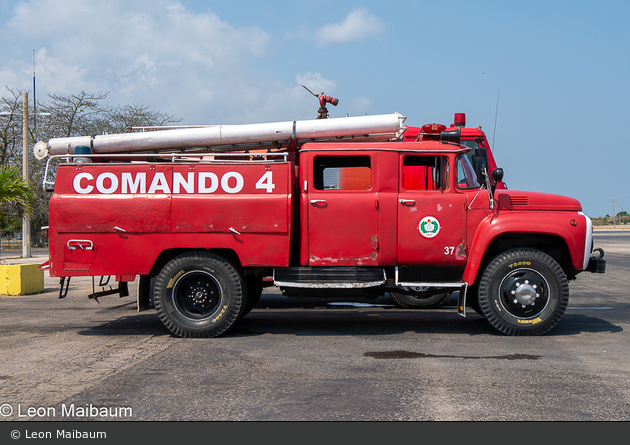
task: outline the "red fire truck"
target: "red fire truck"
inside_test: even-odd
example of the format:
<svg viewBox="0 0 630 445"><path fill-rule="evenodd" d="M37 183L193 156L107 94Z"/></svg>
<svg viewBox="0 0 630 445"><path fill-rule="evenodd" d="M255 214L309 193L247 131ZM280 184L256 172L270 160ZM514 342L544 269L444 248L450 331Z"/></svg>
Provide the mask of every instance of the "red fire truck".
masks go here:
<svg viewBox="0 0 630 445"><path fill-rule="evenodd" d="M387 115L153 131L125 134L52 139L34 146L38 159L61 160L54 174L47 171L43 187L50 192L49 261L41 267L60 280L60 297L65 297L71 276L114 276L119 288L88 295L94 299L111 293L128 294L128 283L138 278L138 310L154 307L160 319L171 332L181 337L215 337L225 332L256 305L266 284L284 289L314 292L320 297L359 290L365 296L396 295L424 296L458 291L458 312L465 317L468 306L484 316L494 328L507 335L537 335L549 331L560 321L569 301L569 284L581 271L605 272L603 250L593 248L592 225L577 200L555 195L498 189L503 174L499 168L480 178L468 157L471 148L461 144L460 127L443 130L439 140L403 141L405 117L397 113Z"/></svg>

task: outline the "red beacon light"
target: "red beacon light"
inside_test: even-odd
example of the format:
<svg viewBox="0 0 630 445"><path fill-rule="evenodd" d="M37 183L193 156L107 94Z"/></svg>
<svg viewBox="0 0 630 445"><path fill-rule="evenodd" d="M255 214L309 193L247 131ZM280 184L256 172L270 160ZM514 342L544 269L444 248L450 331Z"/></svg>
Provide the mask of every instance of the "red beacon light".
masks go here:
<svg viewBox="0 0 630 445"><path fill-rule="evenodd" d="M426 124L421 127L417 140L440 140L441 132L447 129L445 125L434 123L430 124Z"/></svg>
<svg viewBox="0 0 630 445"><path fill-rule="evenodd" d="M465 113L455 113L454 118L454 126L457 127L465 127L466 123L466 117Z"/></svg>

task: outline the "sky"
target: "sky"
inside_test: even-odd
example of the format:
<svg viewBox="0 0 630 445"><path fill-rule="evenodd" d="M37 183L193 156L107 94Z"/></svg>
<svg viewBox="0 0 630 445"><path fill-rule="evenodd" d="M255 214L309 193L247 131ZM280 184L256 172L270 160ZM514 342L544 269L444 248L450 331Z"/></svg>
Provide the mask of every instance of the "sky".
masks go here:
<svg viewBox="0 0 630 445"><path fill-rule="evenodd" d="M559 194L579 199L587 216L596 217L630 210L630 137L621 135L630 124L630 1L570 1L400 0L395 2L340 0L283 1L119 0L0 0L0 86L32 92L35 69L37 101L45 101L50 93L66 94L108 92L107 105L141 104L181 119L180 125L253 123L315 119L319 102L302 87L340 99L337 106L328 105L330 117L400 113L407 117L406 125L419 126L428 123L452 124L454 113L466 113L468 126L480 126L487 133L497 164L504 169L508 189Z"/></svg>

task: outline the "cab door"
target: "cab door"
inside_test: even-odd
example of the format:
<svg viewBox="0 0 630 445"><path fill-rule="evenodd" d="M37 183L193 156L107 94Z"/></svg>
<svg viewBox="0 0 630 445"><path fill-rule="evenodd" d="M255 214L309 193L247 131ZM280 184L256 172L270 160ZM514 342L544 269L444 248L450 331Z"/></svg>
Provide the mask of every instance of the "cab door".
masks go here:
<svg viewBox="0 0 630 445"><path fill-rule="evenodd" d="M453 184L448 184L452 161L445 155L439 156L423 154L400 154L398 206L398 265L425 266L417 280L433 278L433 281L453 281L461 279L466 259L466 225L465 194L458 192Z"/></svg>
<svg viewBox="0 0 630 445"><path fill-rule="evenodd" d="M308 266L378 266L378 206L376 186L375 154L370 152L362 152L356 155L338 154L334 152L311 152L307 158L309 173L306 185L306 192L302 197L302 205L307 207L308 226L305 231L307 234Z"/></svg>

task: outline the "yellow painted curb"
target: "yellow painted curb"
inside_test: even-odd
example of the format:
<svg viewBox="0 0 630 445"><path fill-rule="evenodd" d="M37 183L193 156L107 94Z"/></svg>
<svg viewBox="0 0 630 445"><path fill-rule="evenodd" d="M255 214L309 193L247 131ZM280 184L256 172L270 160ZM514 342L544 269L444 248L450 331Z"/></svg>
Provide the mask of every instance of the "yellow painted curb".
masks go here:
<svg viewBox="0 0 630 445"><path fill-rule="evenodd" d="M39 268L41 264L33 263L28 264L0 264L0 295L23 295L37 293L44 290L44 273Z"/></svg>

